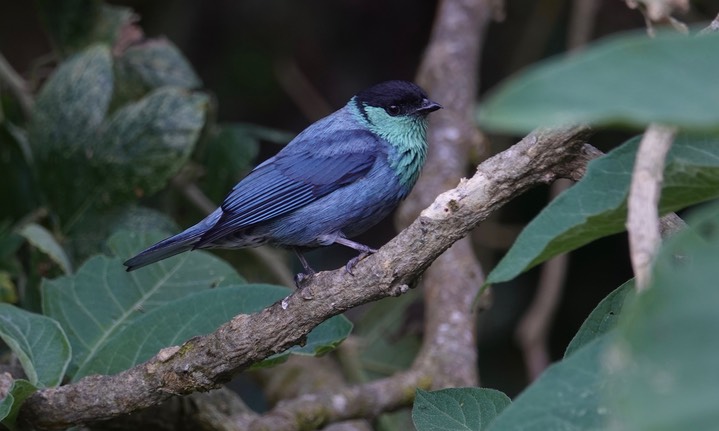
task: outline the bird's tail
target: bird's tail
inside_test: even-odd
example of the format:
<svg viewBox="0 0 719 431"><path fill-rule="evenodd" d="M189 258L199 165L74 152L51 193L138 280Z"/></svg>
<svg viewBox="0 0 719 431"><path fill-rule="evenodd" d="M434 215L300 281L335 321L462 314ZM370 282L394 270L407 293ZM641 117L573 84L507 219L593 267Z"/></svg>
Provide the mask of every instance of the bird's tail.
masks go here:
<svg viewBox="0 0 719 431"><path fill-rule="evenodd" d="M128 272L192 249L197 244L204 233L215 224L221 215L221 210L219 207L215 212L197 224L178 234L163 240L157 243L133 257L123 263L126 267Z"/></svg>

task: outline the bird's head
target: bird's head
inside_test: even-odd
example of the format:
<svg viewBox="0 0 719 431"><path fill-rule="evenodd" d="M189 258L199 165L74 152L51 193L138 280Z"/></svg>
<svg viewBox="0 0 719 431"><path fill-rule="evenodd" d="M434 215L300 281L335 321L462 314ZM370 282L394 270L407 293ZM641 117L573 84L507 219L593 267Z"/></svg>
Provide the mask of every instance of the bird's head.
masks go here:
<svg viewBox="0 0 719 431"><path fill-rule="evenodd" d="M413 128L419 126L423 128L425 123L425 119L428 114L441 108L439 104L430 100L425 92L416 84L406 81L395 80L383 82L375 85L358 93L352 100L358 111L371 128L381 132L387 132L393 129Z"/></svg>

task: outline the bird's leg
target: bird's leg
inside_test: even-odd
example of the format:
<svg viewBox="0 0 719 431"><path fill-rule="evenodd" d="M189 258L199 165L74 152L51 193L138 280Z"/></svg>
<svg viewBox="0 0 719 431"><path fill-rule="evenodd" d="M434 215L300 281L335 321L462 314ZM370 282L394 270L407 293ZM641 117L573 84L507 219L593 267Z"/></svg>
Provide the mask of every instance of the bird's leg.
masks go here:
<svg viewBox="0 0 719 431"><path fill-rule="evenodd" d="M316 271L312 269L304 256L301 252L298 247L293 247L293 250L297 256L303 266L304 272L296 274L294 278L295 284L298 289L302 288L304 283L311 279L316 272Z"/></svg>
<svg viewBox="0 0 719 431"><path fill-rule="evenodd" d="M350 240L342 237L338 237L335 241L335 243L340 244L358 251L361 253L359 255L349 260L345 267L346 271L351 275L354 275L353 272L354 267L363 259L369 255L377 252L377 250L356 242Z"/></svg>

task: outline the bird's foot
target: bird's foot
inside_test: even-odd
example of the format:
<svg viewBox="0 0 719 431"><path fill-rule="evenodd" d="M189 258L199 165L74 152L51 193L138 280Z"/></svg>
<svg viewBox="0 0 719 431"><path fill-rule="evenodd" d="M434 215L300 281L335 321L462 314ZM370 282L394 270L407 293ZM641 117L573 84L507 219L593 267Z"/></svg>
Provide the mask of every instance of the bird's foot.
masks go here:
<svg viewBox="0 0 719 431"><path fill-rule="evenodd" d="M295 284L298 289L302 289L312 278L315 274L316 273L315 271L310 269L311 270L305 273L299 273L295 275L294 280Z"/></svg>
<svg viewBox="0 0 719 431"><path fill-rule="evenodd" d="M353 276L354 276L353 270L356 265L362 260L366 257L372 254L377 252L377 250L372 248L366 247L359 255L349 260L345 266L346 272Z"/></svg>

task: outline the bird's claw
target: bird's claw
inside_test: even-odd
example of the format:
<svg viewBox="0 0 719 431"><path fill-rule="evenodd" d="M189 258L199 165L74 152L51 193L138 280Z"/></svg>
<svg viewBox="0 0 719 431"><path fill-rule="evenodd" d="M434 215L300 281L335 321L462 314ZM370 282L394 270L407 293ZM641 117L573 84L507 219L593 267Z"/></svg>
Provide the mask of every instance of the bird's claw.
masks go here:
<svg viewBox="0 0 719 431"><path fill-rule="evenodd" d="M363 251L357 256L349 260L345 266L346 272L353 276L354 276L353 269L361 260L370 255L377 252L377 249L368 248L364 251Z"/></svg>
<svg viewBox="0 0 719 431"><path fill-rule="evenodd" d="M294 278L294 280L295 284L298 289L302 289L312 278L315 274L316 272L312 270L313 271L309 271L306 273L297 273Z"/></svg>

